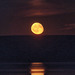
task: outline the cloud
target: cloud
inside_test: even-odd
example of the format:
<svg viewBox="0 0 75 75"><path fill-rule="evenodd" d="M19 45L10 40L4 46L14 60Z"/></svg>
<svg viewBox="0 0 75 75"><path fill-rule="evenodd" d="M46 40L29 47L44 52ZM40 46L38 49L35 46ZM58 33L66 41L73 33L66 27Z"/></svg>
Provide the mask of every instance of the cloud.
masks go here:
<svg viewBox="0 0 75 75"><path fill-rule="evenodd" d="M75 24L65 24L64 28L60 29L63 30L71 30L75 29Z"/></svg>
<svg viewBox="0 0 75 75"><path fill-rule="evenodd" d="M38 6L44 3L46 1L42 0L29 0L29 3L34 6Z"/></svg>
<svg viewBox="0 0 75 75"><path fill-rule="evenodd" d="M71 8L74 8L75 5L70 4L69 8L67 7L67 5L69 5L69 4L65 4L66 6L63 5L63 4L60 3L58 4L58 2L56 3L55 2L48 2L44 0L29 0L27 1L27 6L23 6L28 8L25 8L18 13L18 15L24 16L25 17L25 16L36 16L39 15L39 16L45 16L45 15L55 15L55 14L70 13L70 12L75 12L75 10ZM72 6L71 5L72 5ZM73 6L73 7L72 6Z"/></svg>
<svg viewBox="0 0 75 75"><path fill-rule="evenodd" d="M37 15L41 16L52 15L65 13L70 12L75 12L75 10L71 8L74 8L75 5L70 4L72 5L69 6L69 4L66 4L65 3L66 7L63 7L63 3L62 5L59 0L57 0L57 3L53 1L54 2L51 2L47 0L48 1L44 0L6 0L8 1L3 0L5 1L0 1L1 7L1 9L7 11L7 14L9 11L9 15L12 11L12 14L10 15L14 16L18 16L19 18L19 16L23 17L30 16L39 16ZM68 9L67 5L70 7ZM65 8L67 7L67 9Z"/></svg>
<svg viewBox="0 0 75 75"><path fill-rule="evenodd" d="M27 5L22 8L22 10L17 13L18 17L20 15L21 16L25 16L23 17L28 16L34 16L41 15L39 16L50 15L59 14L64 13L64 11L61 6L55 3L49 3L44 0L28 0L27 3ZM24 9L24 7L25 7L25 8Z"/></svg>

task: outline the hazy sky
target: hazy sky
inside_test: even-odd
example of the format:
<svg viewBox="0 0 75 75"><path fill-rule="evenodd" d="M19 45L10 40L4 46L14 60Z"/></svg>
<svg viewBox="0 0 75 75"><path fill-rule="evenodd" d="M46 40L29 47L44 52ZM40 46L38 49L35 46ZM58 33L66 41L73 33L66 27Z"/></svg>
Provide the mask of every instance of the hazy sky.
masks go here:
<svg viewBox="0 0 75 75"><path fill-rule="evenodd" d="M39 22L42 23L45 29L44 33L42 34L47 35L74 35L75 33L75 0L0 0L0 35L33 35L33 34L30 29L31 25L35 22Z"/></svg>

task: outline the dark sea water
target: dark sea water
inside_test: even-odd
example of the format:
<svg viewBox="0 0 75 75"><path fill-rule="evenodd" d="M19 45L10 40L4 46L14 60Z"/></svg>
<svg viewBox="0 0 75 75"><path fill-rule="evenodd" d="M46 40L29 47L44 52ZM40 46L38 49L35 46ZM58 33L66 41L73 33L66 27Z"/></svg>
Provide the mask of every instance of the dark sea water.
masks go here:
<svg viewBox="0 0 75 75"><path fill-rule="evenodd" d="M0 36L0 75L28 75L32 74L30 72L30 66L32 62L42 62L44 64L45 70L45 74L48 75L75 75L75 36L73 35L52 35L48 36Z"/></svg>

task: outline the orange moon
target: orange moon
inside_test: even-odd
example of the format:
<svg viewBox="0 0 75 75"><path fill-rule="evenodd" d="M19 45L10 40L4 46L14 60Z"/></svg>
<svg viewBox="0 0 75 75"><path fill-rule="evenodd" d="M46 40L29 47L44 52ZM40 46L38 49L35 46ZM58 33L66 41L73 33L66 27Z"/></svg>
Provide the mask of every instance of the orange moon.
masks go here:
<svg viewBox="0 0 75 75"><path fill-rule="evenodd" d="M34 34L38 35L43 33L44 32L44 28L43 25L37 22L35 23L33 23L31 27L31 30Z"/></svg>

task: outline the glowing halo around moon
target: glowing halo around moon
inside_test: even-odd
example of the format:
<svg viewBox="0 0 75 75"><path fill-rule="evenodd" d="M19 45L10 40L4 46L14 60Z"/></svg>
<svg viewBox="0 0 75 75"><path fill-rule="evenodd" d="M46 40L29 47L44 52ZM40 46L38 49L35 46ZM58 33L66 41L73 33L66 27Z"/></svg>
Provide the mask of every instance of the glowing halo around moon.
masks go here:
<svg viewBox="0 0 75 75"><path fill-rule="evenodd" d="M37 35L42 34L44 32L44 28L42 24L38 22L36 22L32 24L31 29L32 32Z"/></svg>

